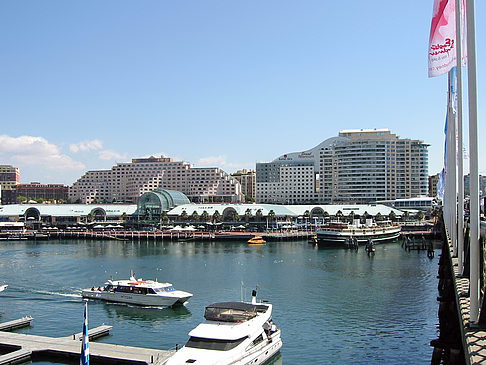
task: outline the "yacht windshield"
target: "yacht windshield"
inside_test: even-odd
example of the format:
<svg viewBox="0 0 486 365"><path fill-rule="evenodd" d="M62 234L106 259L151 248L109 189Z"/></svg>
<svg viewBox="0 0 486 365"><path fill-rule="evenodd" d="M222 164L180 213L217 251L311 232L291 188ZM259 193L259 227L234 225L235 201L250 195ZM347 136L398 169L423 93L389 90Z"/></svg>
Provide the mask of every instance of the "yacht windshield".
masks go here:
<svg viewBox="0 0 486 365"><path fill-rule="evenodd" d="M190 337L189 341L187 342L185 346L188 347L203 349L211 350L226 351L230 350L234 348L244 341L247 337L235 340L228 340L212 339L196 337Z"/></svg>
<svg viewBox="0 0 486 365"><path fill-rule="evenodd" d="M154 288L155 291L161 293L166 292L170 292L175 291L175 288L172 286L168 286L166 287Z"/></svg>

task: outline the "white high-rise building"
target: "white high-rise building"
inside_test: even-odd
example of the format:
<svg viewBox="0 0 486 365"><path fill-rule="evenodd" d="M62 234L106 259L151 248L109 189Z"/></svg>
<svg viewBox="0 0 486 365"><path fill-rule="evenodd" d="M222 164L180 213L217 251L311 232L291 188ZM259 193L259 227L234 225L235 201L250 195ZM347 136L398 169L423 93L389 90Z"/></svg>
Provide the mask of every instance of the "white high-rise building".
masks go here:
<svg viewBox="0 0 486 365"><path fill-rule="evenodd" d="M175 161L171 158L165 157L151 157L135 159L127 163L119 163L109 170L89 171L74 183L69 192L69 196L72 201L79 201L83 203L104 202L128 202L135 203L142 194L158 189L175 190L183 193L191 200L197 202L221 201L234 203L241 201L241 188L239 183L225 172L218 168L193 168L189 163L182 161Z"/></svg>
<svg viewBox="0 0 486 365"><path fill-rule="evenodd" d="M340 132L338 137L330 138L312 149L302 152L285 154L268 163L257 163L257 202L263 203L303 204L314 203L370 203L378 200L401 199L427 195L428 187L428 145L422 141L406 139L401 139L387 129L362 129L358 130L345 130Z"/></svg>

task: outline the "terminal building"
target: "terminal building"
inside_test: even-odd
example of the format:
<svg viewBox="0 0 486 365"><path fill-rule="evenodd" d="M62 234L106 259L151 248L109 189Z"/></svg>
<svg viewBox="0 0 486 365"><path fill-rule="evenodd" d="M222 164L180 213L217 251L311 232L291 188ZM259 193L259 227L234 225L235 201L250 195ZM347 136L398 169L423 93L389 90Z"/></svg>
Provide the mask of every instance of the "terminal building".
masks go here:
<svg viewBox="0 0 486 365"><path fill-rule="evenodd" d="M358 130L342 130L338 136L328 139L310 150L285 154L268 163L256 163L256 203L299 204L367 204L381 200L406 199L426 195L428 191L428 145L419 140L401 139L387 129L362 129Z"/></svg>
<svg viewBox="0 0 486 365"><path fill-rule="evenodd" d="M136 203L139 197L148 192L159 189L164 189L183 192L192 202L227 202L236 203L242 201L241 187L238 181L219 168L194 168L188 162L180 161L175 161L171 158L165 157L152 157L146 158L138 158L126 163L119 163L108 170L89 171L74 183L69 192L70 199L74 202L90 204L95 203L108 203L117 202Z"/></svg>

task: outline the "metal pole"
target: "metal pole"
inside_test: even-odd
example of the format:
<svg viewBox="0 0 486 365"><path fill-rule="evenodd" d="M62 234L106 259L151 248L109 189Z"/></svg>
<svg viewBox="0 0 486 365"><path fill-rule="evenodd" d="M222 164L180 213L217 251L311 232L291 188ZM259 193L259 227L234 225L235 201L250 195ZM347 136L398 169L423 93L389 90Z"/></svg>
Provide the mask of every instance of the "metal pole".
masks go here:
<svg viewBox="0 0 486 365"><path fill-rule="evenodd" d="M475 46L474 0L466 0L468 64L468 90L469 112L469 133L470 177L470 324L477 324L479 320L479 301L480 297L479 258L480 254L479 237L479 182L478 159L477 111L476 61Z"/></svg>
<svg viewBox="0 0 486 365"><path fill-rule="evenodd" d="M460 275L462 275L464 268L464 184L463 150L463 135L462 116L463 112L462 107L462 32L462 16L463 10L461 6L462 0L456 0L456 41L457 75L457 133L458 137L457 150L457 159L458 185L457 190L458 196L457 213L458 225L457 229L458 237L457 241L458 269Z"/></svg>
<svg viewBox="0 0 486 365"><path fill-rule="evenodd" d="M451 239L453 247L453 256L457 258L457 174L456 163L457 159L456 142L456 110L454 106L454 100L451 100L451 118L448 130L449 134L450 142L450 181L451 185L450 187L451 227ZM455 81L457 80L451 80L451 91L456 88ZM454 93L449 94L454 97L455 93Z"/></svg>

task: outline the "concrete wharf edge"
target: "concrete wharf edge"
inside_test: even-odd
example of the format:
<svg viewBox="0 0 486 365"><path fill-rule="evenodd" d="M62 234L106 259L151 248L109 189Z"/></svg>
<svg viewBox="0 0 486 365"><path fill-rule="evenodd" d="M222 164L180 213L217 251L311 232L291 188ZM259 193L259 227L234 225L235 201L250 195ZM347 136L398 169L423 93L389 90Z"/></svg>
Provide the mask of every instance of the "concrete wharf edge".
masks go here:
<svg viewBox="0 0 486 365"><path fill-rule="evenodd" d="M42 355L54 355L57 357L80 357L81 345L79 334L75 334L67 337L53 337L41 336L0 331L0 346L13 349L14 351L4 355L0 356L0 365L12 364L30 360L33 354ZM175 351L144 348L102 343L90 342L89 346L90 358L99 363L105 361L113 363L152 364L161 364L171 356ZM106 333L108 326L100 326L89 331L90 336L98 337Z"/></svg>
<svg viewBox="0 0 486 365"><path fill-rule="evenodd" d="M448 245L450 253L452 269L453 269L453 279L455 287L455 293L458 310L459 320L462 338L466 364L470 365L475 364L486 364L486 332L485 330L473 328L469 326L470 312L470 299L469 295L463 295L469 292L469 279L461 277L459 274L458 263L458 258L453 256L453 249L451 245Z"/></svg>

